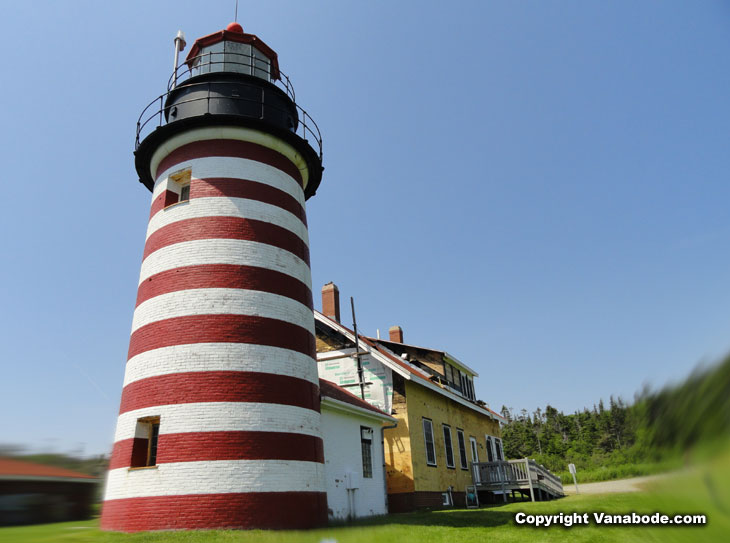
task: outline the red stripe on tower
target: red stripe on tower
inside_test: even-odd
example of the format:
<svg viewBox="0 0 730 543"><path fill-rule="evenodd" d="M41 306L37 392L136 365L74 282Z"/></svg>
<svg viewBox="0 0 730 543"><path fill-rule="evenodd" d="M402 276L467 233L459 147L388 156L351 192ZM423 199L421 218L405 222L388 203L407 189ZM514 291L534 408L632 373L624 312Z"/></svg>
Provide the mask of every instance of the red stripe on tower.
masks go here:
<svg viewBox="0 0 730 543"><path fill-rule="evenodd" d="M131 336L128 359L143 352L168 346L198 343L250 343L278 347L295 351L315 357L316 353L314 336L308 331L296 325L275 319L245 315L197 315L172 318L155 322L139 328Z"/></svg>
<svg viewBox="0 0 730 543"><path fill-rule="evenodd" d="M145 246L143 258L160 249L180 242L208 239L229 239L253 241L270 245L290 252L309 265L309 251L307 245L295 234L281 227L261 221L243 218L213 216L182 220L163 227L150 235Z"/></svg>
<svg viewBox="0 0 730 543"><path fill-rule="evenodd" d="M149 530L152 525L158 530L203 529L295 529L312 528L325 524L327 519L327 504L325 492L260 492L241 494L204 494L135 498L106 501L103 506L101 524L101 529L134 532Z"/></svg>
<svg viewBox="0 0 730 543"><path fill-rule="evenodd" d="M319 411L319 387L310 382L288 376L251 372L205 371L162 375L136 381L124 387L120 409L121 413L153 406L207 402L256 402L295 406Z"/></svg>
<svg viewBox="0 0 730 543"><path fill-rule="evenodd" d="M209 264L205 265L186 266L158 273L148 278L139 285L136 306L151 298L164 294L183 290L203 288L235 288L261 291L288 297L311 309L313 305L312 294L308 287L300 281L288 275L269 269L250 266L223 264Z"/></svg>
<svg viewBox="0 0 730 543"><path fill-rule="evenodd" d="M169 154L165 159L161 161L157 169L156 176L158 177L167 170L173 167L198 158L219 157L242 158L268 165L278 169L285 173L301 184L302 180L301 173L293 163L280 153L262 145L250 142L226 139L217 139L191 143L180 147Z"/></svg>
<svg viewBox="0 0 730 543"><path fill-rule="evenodd" d="M259 201L280 207L297 216L306 226L306 216L303 206L289 194L272 186L250 180L245 180L226 178L209 178L196 180L191 191L191 198L214 197L244 198Z"/></svg>
<svg viewBox="0 0 730 543"><path fill-rule="evenodd" d="M251 431L232 431L230 432L209 432L164 434L159 437L158 446L160 450L157 460L158 464L194 461L229 460L255 460L268 459L305 461L323 463L324 459L322 439L314 436L290 433ZM109 469L128 467L133 464L122 461L131 457L135 438L120 441L115 444L116 462L110 464Z"/></svg>

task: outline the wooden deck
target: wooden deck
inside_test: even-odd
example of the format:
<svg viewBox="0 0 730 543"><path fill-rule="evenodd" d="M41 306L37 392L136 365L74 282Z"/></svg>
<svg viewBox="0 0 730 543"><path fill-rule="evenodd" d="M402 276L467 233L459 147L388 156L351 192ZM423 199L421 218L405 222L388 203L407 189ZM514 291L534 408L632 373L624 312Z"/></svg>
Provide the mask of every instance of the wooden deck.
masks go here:
<svg viewBox="0 0 730 543"><path fill-rule="evenodd" d="M525 458L526 459L480 463L472 463L472 478L477 489L502 494L505 502L509 492L517 492L530 497L532 501L537 501L553 499L564 496L563 488L561 479L533 460Z"/></svg>

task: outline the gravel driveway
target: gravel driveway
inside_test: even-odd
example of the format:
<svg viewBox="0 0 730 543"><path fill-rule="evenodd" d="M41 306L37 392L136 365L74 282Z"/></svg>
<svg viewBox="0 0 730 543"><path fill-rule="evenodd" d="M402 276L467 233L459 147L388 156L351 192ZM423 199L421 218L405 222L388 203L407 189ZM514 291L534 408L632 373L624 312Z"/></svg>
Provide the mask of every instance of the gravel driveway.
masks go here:
<svg viewBox="0 0 730 543"><path fill-rule="evenodd" d="M581 494L592 494L615 493L635 492L643 490L642 486L646 483L651 482L666 477L667 473L654 475L617 480L590 483L578 484L579 490ZM576 493L575 486L571 480L564 482L564 491L566 495L572 495Z"/></svg>

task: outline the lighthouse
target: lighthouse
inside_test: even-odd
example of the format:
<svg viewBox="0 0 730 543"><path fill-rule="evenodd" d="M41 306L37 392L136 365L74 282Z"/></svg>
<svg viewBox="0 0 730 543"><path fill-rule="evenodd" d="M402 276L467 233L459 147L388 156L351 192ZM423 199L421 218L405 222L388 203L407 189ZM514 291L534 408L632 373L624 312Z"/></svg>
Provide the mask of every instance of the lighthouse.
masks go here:
<svg viewBox="0 0 730 543"><path fill-rule="evenodd" d="M227 28L196 40L184 61L174 69L166 91L149 105L138 120L135 162L140 181L151 193L151 204L119 412L101 519L102 529L118 531L232 528L308 528L323 524L328 516L326 499L305 200L315 193L322 177L322 142L317 126L296 101L293 86L279 68L277 54L259 38L232 22ZM176 54L186 45L181 32L175 40Z"/></svg>

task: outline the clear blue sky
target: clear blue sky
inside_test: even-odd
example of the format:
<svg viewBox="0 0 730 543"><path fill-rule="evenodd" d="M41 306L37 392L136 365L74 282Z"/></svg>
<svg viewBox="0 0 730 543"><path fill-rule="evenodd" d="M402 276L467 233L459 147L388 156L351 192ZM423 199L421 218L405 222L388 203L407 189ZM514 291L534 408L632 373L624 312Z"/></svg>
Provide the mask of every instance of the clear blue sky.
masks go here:
<svg viewBox="0 0 730 543"><path fill-rule="evenodd" d="M445 349L478 371L477 394L493 407L581 409L613 394L629 399L646 383L658 386L686 375L699 361L717 359L730 349L730 231L729 200L730 2L647 2L491 2L242 2L238 21L278 51L282 70L293 79L300 103L317 120L324 135L326 171L318 194L308 203L315 300L323 283L335 280L346 303L355 296L359 327L369 335L399 323L407 342ZM171 69L174 33L183 28L189 41L220 29L232 20L234 1L8 2L3 5L2 164L2 282L0 412L0 441L96 454L110 450L118 407L150 200L150 194L137 182L132 155L135 121L145 105L164 90Z"/></svg>

